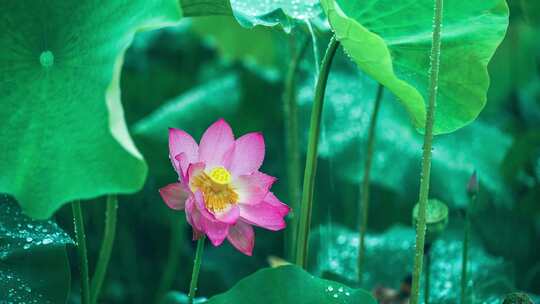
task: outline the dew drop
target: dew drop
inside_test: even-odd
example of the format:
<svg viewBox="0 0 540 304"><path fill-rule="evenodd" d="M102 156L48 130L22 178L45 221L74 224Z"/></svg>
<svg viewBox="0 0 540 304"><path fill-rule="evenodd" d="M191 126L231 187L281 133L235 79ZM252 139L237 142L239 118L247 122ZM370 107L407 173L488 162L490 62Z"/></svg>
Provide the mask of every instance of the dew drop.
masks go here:
<svg viewBox="0 0 540 304"><path fill-rule="evenodd" d="M39 57L40 64L44 67L47 68L51 67L54 63L54 56L52 52L48 50L43 52L42 52Z"/></svg>

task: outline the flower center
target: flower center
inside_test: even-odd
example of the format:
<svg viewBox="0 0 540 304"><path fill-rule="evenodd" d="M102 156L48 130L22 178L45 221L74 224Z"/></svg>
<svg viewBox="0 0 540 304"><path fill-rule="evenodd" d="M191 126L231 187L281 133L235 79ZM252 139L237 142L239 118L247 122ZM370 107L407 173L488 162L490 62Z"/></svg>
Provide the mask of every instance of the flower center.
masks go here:
<svg viewBox="0 0 540 304"><path fill-rule="evenodd" d="M230 183L231 177L230 173L223 167L219 166L211 170L209 175L212 181L220 185L226 185Z"/></svg>
<svg viewBox="0 0 540 304"><path fill-rule="evenodd" d="M192 187L202 192L204 197L206 207L213 212L220 212L232 205L237 203L238 199L238 195L230 185L231 179L231 174L223 167L219 166L214 168L207 174L206 172L202 172L194 177L192 183Z"/></svg>

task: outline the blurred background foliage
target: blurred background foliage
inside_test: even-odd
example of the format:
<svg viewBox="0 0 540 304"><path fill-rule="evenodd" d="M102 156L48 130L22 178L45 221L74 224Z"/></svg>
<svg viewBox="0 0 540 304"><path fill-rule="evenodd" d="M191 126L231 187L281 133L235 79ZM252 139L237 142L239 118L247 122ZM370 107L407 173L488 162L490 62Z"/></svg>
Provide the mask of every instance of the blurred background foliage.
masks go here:
<svg viewBox="0 0 540 304"><path fill-rule="evenodd" d="M126 54L120 82L125 116L132 136L148 164L149 172L144 188L136 194L120 196L117 236L102 299L102 303L150 303L170 285L174 290L186 291L191 273L194 244L183 213L170 211L161 200L156 189L176 179L168 158L167 127L183 128L198 139L209 124L221 116L230 122L236 135L258 130L264 133L267 149L263 171L280 178L274 188L280 199L290 204L292 199L287 192L283 93L284 81L292 51L312 38L306 24L286 28L292 35L285 34L281 26L244 28L231 16L185 18L178 26L138 34ZM450 229L435 243L436 259L433 263L433 299L444 299L450 304L457 295L461 226L467 199L465 188L470 175L476 169L481 184L478 201L473 210L472 286L475 300L498 304L501 294L517 289L540 295L540 48L539 9L537 0L514 0L510 2L511 18L507 36L489 66L491 81L486 108L475 122L454 133L436 137L433 152L431 196L445 202L450 207ZM312 239L311 272L354 286L358 222L359 193L367 131L377 84L359 71L340 49L330 75L324 112L313 219L315 234ZM367 251L368 286L383 286L397 289L412 267L411 251L414 234L411 225L411 210L417 199L422 137L408 122L408 117L390 92L385 91L378 126L372 177L372 194ZM243 277L268 264L268 256L287 258L283 232L273 233L257 229L254 257L245 257L226 243L218 249L208 245L201 275L199 295L208 297L226 291ZM301 62L297 86L301 147L305 147L315 74L314 52L310 46ZM95 264L103 230L105 198L98 198L96 203L84 203L91 270ZM330 36L324 22L313 20L316 49L324 49ZM73 231L71 209L65 205L54 217L65 231ZM78 272L73 271L72 301L76 302ZM257 16L244 16L246 24L266 24ZM69 257L75 262L74 252Z"/></svg>

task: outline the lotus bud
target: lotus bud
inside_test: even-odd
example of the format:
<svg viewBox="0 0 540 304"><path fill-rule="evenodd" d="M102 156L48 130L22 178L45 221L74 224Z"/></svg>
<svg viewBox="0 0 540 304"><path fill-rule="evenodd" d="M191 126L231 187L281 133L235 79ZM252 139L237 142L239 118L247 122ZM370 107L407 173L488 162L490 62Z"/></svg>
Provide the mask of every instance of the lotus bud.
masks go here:
<svg viewBox="0 0 540 304"><path fill-rule="evenodd" d="M478 182L477 175L476 171L474 171L468 182L467 187L467 193L469 196L470 197L476 196L477 195L479 190L479 186Z"/></svg>

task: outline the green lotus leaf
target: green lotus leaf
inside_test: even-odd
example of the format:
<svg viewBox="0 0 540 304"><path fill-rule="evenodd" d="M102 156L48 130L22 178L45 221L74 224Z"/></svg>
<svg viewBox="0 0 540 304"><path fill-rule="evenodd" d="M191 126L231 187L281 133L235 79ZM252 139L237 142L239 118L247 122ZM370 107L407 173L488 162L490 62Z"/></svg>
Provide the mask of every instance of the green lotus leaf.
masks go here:
<svg viewBox="0 0 540 304"><path fill-rule="evenodd" d="M364 283L367 288L385 287L395 289L399 289L401 282L412 273L415 238L415 230L411 227L395 226L382 233L368 233L365 240L366 248L366 258ZM312 260L314 273L319 276L325 273L331 273L349 281L355 281L357 277L357 257L359 244L358 233L338 225L332 226L321 226L313 235L312 243L314 256ZM444 233L431 247L430 299L434 303L448 304L459 302L460 292L461 263L462 249L462 233L455 228ZM470 303L499 304L506 293L513 290L513 267L501 257L494 257L486 253L477 243L473 242L469 249L469 284L471 292L468 297L475 300ZM423 293L423 281L421 293Z"/></svg>
<svg viewBox="0 0 540 304"><path fill-rule="evenodd" d="M209 16L214 15L232 15L232 11L231 6L229 0L180 0L180 3L182 11L182 15L185 17Z"/></svg>
<svg viewBox="0 0 540 304"><path fill-rule="evenodd" d="M176 0L99 1L73 2L60 1L29 1L9 0L3 2L0 14L0 44L2 48L0 55L0 120L5 125L0 130L0 140L3 145L0 161L0 191L14 195L26 214L36 218L47 218L64 203L76 199L86 199L109 193L132 193L142 188L146 174L146 164L130 138L124 120L120 97L119 81L124 52L131 42L136 31L168 25L178 20L181 14Z"/></svg>
<svg viewBox="0 0 540 304"><path fill-rule="evenodd" d="M214 47L225 60L230 61L239 61L244 63L249 67L262 67L254 70L269 74L270 78L276 78L277 71L283 67L283 59L287 54L286 50L282 47L287 41L285 36L282 32L265 30L267 29L259 27L251 29L247 29L240 26L232 17L218 16L204 18L197 18L192 21L192 30L203 38L210 46ZM238 41L257 41L257 43L238 43Z"/></svg>
<svg viewBox="0 0 540 304"><path fill-rule="evenodd" d="M364 72L382 84L395 94L406 109L415 127L419 129L424 128L428 89L429 54L431 49L433 9L433 0L409 0L405 1L379 0L350 1L344 0L322 0L321 3L329 19L332 28L348 54ZM457 130L475 119L486 103L486 94L489 84L487 65L504 36L508 23L508 8L504 0L472 0L465 3L457 1L449 1L444 4L441 57L438 87L439 87L434 130L435 134L447 133Z"/></svg>
<svg viewBox="0 0 540 304"><path fill-rule="evenodd" d="M269 268L260 270L253 274L243 279L232 288L224 293L213 297L206 303L211 304L231 303L242 304L255 303L266 304L310 304L314 303L341 304L357 303L360 304L374 304L376 303L372 296L367 292L361 289L353 289L345 285L335 282L315 277L296 266L289 265L275 268Z"/></svg>
<svg viewBox="0 0 540 304"><path fill-rule="evenodd" d="M70 237L52 221L43 221L33 220L23 214L14 199L5 195L0 195L0 294L2 303L40 303L49 304L66 302L70 287L70 269L66 253L65 246L73 243Z"/></svg>
<svg viewBox="0 0 540 304"><path fill-rule="evenodd" d="M291 28L295 25L295 22L300 21L306 22L313 18L318 16L322 11L321 7L318 0L273 0L269 1L247 0L230 0L233 13L237 20L242 26L250 28L257 25L270 26L281 25L286 32L290 32Z"/></svg>
<svg viewBox="0 0 540 304"><path fill-rule="evenodd" d="M189 299L187 294L175 291L170 291L165 295L163 300L159 303L162 304L189 304ZM207 299L203 297L204 298L197 298L193 299L193 304L200 304L204 303L208 300Z"/></svg>
<svg viewBox="0 0 540 304"><path fill-rule="evenodd" d="M481 120L477 120L469 126L448 135L437 137L433 144L430 197L441 199L451 207L464 206L468 201L465 188L472 172L477 170L483 193L490 193L493 200L500 205L508 205L511 201L510 190L500 169L512 142L510 135ZM359 183L363 177L363 170L370 117L377 88L377 84L347 61L338 52L336 66L329 78L319 148L319 154L322 158L331 160L336 175L341 179L355 183ZM407 121L406 113L389 92L385 90L378 118L371 178L372 183L396 191L404 201L415 202L418 198L416 192L409 190L418 188L418 176L420 169L423 138ZM309 115L313 98L313 77L308 76L300 85L298 98L302 129L307 130ZM302 136L305 144L308 135L306 131Z"/></svg>

